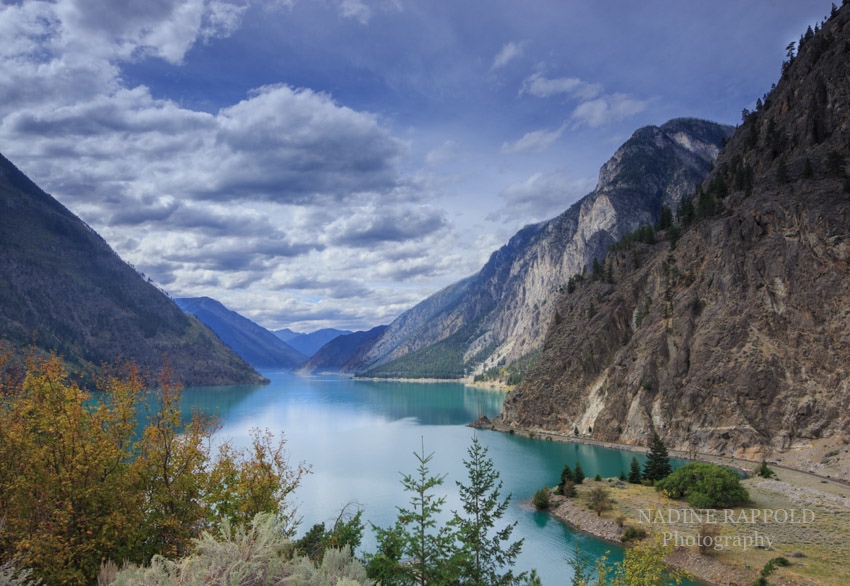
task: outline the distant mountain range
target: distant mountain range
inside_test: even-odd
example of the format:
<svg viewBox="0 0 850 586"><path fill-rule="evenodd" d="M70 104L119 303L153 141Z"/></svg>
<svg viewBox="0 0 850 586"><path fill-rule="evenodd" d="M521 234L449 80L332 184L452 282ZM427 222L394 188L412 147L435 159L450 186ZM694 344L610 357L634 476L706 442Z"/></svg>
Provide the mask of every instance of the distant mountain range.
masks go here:
<svg viewBox="0 0 850 586"><path fill-rule="evenodd" d="M299 371L306 373L335 372L344 372L350 369L349 363L358 361L359 353L367 348L385 332L387 326L383 325L367 331L359 331L337 336L324 345L308 360L300 367Z"/></svg>
<svg viewBox="0 0 850 586"><path fill-rule="evenodd" d="M306 360L307 356L294 348L271 332L238 313L227 308L219 302L208 297L197 298L176 298L175 302L186 313L194 316L217 334L219 338L254 368L269 368L294 369Z"/></svg>
<svg viewBox="0 0 850 586"><path fill-rule="evenodd" d="M98 234L61 204L38 187L0 154L0 337L18 351L30 345L40 352L53 352L62 356L75 375L88 377L97 372L102 364L129 358L144 368L159 369L167 360L176 379L187 385L209 385L255 383L266 381L198 321L185 315L170 299L120 258Z"/></svg>
<svg viewBox="0 0 850 586"><path fill-rule="evenodd" d="M301 333L295 332L287 328L288 329L277 330L273 332L275 336L282 340L295 349L308 357L312 357L319 349L339 336L347 335L353 333L349 330L341 330L330 328L321 329L310 333Z"/></svg>
<svg viewBox="0 0 850 586"><path fill-rule="evenodd" d="M373 339L342 367L345 371L371 376L456 378L532 360L541 347L559 291L566 288L571 277L584 271L596 259L603 258L609 246L640 226L655 224L663 207L674 211L685 195L692 193L711 169L722 144L733 128L697 119L675 119L659 127L653 126L638 129L601 169L596 189L555 219L525 227L492 256L479 273L442 290L397 318L377 337Z"/></svg>

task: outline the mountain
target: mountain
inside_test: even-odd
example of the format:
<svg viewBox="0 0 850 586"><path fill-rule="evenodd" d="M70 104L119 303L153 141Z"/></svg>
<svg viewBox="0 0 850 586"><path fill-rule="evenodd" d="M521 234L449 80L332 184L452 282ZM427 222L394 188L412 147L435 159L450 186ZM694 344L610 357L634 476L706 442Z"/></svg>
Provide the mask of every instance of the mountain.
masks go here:
<svg viewBox="0 0 850 586"><path fill-rule="evenodd" d="M301 333L295 332L288 328L279 330L275 330L271 332L284 342L288 342L292 338L303 335L305 335Z"/></svg>
<svg viewBox="0 0 850 586"><path fill-rule="evenodd" d="M299 371L306 373L337 372L346 370L348 362L356 358L358 352L368 347L381 336L388 326L382 325L367 331L354 332L337 336L323 346L300 367Z"/></svg>
<svg viewBox="0 0 850 586"><path fill-rule="evenodd" d="M844 479L850 478L850 457L845 449L850 431L850 178L850 6L843 6L816 33L806 32L797 56L785 63L779 83L757 103L756 112L744 111L744 121L718 158L718 164L695 196L680 208L678 221L657 244L633 243L607 255L614 279L586 280L558 299L542 353L534 368L505 402L501 423L511 427L558 431L629 444L645 444L655 431L671 448L758 459L764 457Z"/></svg>
<svg viewBox="0 0 850 586"><path fill-rule="evenodd" d="M219 302L208 297L198 298L176 298L175 302L186 313L194 316L217 334L219 338L254 368L271 368L294 369L304 362L308 357L279 339L276 335L243 316L227 308Z"/></svg>
<svg viewBox="0 0 850 586"><path fill-rule="evenodd" d="M593 259L603 257L609 245L643 224L655 224L663 205L674 210L685 194L691 193L712 167L722 142L731 134L731 128L696 119L674 119L659 127L651 126L639 129L601 169L596 188L557 218L522 228L506 245L494 253L479 273L451 286L401 315L350 369L374 376L431 376L452 378L504 364L518 363L538 353L545 334L556 292L567 286L570 277L583 271Z"/></svg>
<svg viewBox="0 0 850 586"><path fill-rule="evenodd" d="M120 258L99 235L56 200L39 188L4 157L0 155L0 303L0 336L18 350L30 345L41 351L59 353L76 375L91 374L102 364L130 358L142 367L159 369L167 359L176 379L187 385L212 385L254 383L266 381L197 321L188 317L164 294Z"/></svg>
<svg viewBox="0 0 850 586"><path fill-rule="evenodd" d="M296 333L288 329L276 331L275 335L295 349L308 357L312 356L327 343L342 335L352 334L351 330L341 330L330 328L324 328L311 333Z"/></svg>

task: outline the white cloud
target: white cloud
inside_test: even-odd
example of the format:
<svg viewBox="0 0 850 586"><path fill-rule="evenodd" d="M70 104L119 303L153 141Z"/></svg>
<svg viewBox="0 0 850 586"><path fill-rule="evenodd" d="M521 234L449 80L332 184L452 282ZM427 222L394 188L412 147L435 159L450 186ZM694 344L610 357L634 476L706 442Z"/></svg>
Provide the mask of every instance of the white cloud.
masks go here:
<svg viewBox="0 0 850 586"><path fill-rule="evenodd" d="M599 84L589 83L578 78L568 77L549 79L539 73L535 73L524 80L519 92L520 95L527 94L543 98L550 97L554 95L563 94L586 100L594 98L601 93L602 88Z"/></svg>
<svg viewBox="0 0 850 586"><path fill-rule="evenodd" d="M559 139L565 129L565 125L563 125L554 131L542 130L538 130L529 132L524 135L514 143L503 143L500 151L504 154L513 154L525 151L542 152L548 149L553 143Z"/></svg>
<svg viewBox="0 0 850 586"><path fill-rule="evenodd" d="M281 85L261 87L239 102L211 113L193 110L171 100L155 97L146 86L130 86L122 79L122 62L155 56L179 65L195 43L230 33L239 25L246 5L213 0L155 1L143 3L63 0L0 6L0 58L0 141L4 154L102 234L121 256L179 295L213 295L236 309L248 309L279 327L293 322L287 307L320 325L378 325L454 279L460 260L445 210L424 204L440 186L427 175L405 175L400 169L408 147L385 128L377 116L340 105L328 94ZM345 2L339 5L345 16L365 23L370 12L361 2ZM457 146L446 142L442 157Z"/></svg>
<svg viewBox="0 0 850 586"><path fill-rule="evenodd" d="M555 78L547 78L537 72L525 79L519 91L520 96L526 94L541 98L546 98L557 95L565 95L580 101L570 116L574 123L573 127L587 126L595 128L605 124L620 121L642 112L649 105L649 100L642 100L623 93L605 94L601 85L587 82L578 78L569 77ZM533 142L535 137L529 137L529 141Z"/></svg>
<svg viewBox="0 0 850 586"><path fill-rule="evenodd" d="M516 42L512 41L504 45L494 58L491 68L492 71L503 67L516 58L520 57L523 53L525 43Z"/></svg>
<svg viewBox="0 0 850 586"><path fill-rule="evenodd" d="M361 0L342 0L339 5L339 12L342 17L353 19L364 25L368 23L371 17L371 9Z"/></svg>
<svg viewBox="0 0 850 586"><path fill-rule="evenodd" d="M428 152L425 158L426 164L430 167L437 167L456 160L460 152L460 147L458 143L452 140L447 140L440 146Z"/></svg>
<svg viewBox="0 0 850 586"><path fill-rule="evenodd" d="M514 224L518 227L533 222L551 218L563 212L573 203L593 189L594 183L593 178L571 178L564 172L559 171L551 173L535 173L525 180L516 182L510 185L499 194L500 198L506 200L506 205L487 216L488 220Z"/></svg>
<svg viewBox="0 0 850 586"><path fill-rule="evenodd" d="M626 94L616 93L618 94L607 95L578 105L574 110L570 118L575 121L575 126L586 125L592 127L597 127L631 117L645 110L650 101L636 99Z"/></svg>

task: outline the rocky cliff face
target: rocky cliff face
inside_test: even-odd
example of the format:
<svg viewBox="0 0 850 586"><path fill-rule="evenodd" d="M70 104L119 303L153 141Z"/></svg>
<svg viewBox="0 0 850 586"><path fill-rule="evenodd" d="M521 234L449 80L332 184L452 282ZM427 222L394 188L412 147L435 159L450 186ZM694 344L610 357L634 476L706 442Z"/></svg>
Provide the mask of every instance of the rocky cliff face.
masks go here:
<svg viewBox="0 0 850 586"><path fill-rule="evenodd" d="M32 345L38 350L60 354L77 374L92 374L104 363L133 359L140 367L159 369L167 359L177 380L188 385L203 385L257 383L265 380L197 320L184 315L170 299L120 259L101 237L52 197L41 190L7 160L0 155L0 338L20 349Z"/></svg>
<svg viewBox="0 0 850 586"><path fill-rule="evenodd" d="M753 458L803 454L796 462L822 472L850 478L845 445L850 429L850 186L847 168L850 155L850 7L843 7L814 37L806 39L797 57L785 65L781 80L735 133L693 202L694 223L673 227L660 242L611 253L607 262L613 266L613 283L603 279L581 282L572 294L560 295L537 367L507 399L501 422L511 426L552 430L630 444L642 444L656 431L672 448ZM834 447L823 458L811 459L823 445Z"/></svg>
<svg viewBox="0 0 850 586"><path fill-rule="evenodd" d="M563 288L571 276L582 271L594 258L603 257L609 244L641 225L655 223L662 205L674 208L708 173L723 141L731 132L730 128L695 119L677 119L658 127L648 127L638 130L601 169L596 189L558 217L543 223L527 226L492 256L479 273L437 294L399 317L359 360L346 365L350 371L357 372L382 366L372 373L403 376L409 373L409 363L395 361L407 356L419 364L425 356L415 357L438 343L451 348L440 352L429 350L428 359L450 360L455 376L473 370L479 372L499 363L512 363L538 350L544 337L557 291Z"/></svg>

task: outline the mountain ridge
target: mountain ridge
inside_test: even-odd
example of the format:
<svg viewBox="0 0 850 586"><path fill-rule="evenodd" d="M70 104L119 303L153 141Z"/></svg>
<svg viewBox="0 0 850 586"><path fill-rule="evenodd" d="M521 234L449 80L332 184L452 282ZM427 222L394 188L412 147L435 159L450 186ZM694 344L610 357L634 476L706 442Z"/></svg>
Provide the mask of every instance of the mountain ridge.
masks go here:
<svg viewBox="0 0 850 586"><path fill-rule="evenodd" d="M254 368L274 368L295 369L307 359L305 355L280 339L275 334L227 307L217 300L207 297L196 298L175 298L175 303L186 313L194 316L212 330L226 344Z"/></svg>
<svg viewBox="0 0 850 586"><path fill-rule="evenodd" d="M674 119L659 127L645 127L635 132L600 170L597 188L555 218L522 228L501 249L495 250L480 272L444 289L395 319L380 338L345 367L350 371L368 376L409 376L411 365L421 366L423 359L444 361L447 371L429 374L452 378L485 371L501 364L518 362L539 350L551 312L552 295L624 234L643 224L655 223L662 205L675 208L685 193L694 188L709 171L722 142L732 128L696 119ZM414 354L427 351L428 357Z"/></svg>
<svg viewBox="0 0 850 586"><path fill-rule="evenodd" d="M607 255L613 279L589 279L558 299L540 360L506 401L499 422L510 427L553 431L626 444L644 444L657 432L671 448L754 459L769 458L814 472L850 480L850 458L843 449L850 435L850 385L847 378L850 353L850 181L847 170L850 153L850 11L845 5L784 64L779 84L758 100L755 112L743 111L743 121L694 197L678 208L679 224L671 225L661 242L634 245Z"/></svg>
<svg viewBox="0 0 850 586"><path fill-rule="evenodd" d="M198 321L184 315L168 297L121 259L98 234L63 205L41 189L7 159L0 154L0 251L0 335L19 352L28 346L45 353L53 352L62 356L73 372L89 381L102 364L129 359L146 369L158 370L168 365L177 381L190 385L261 383L265 380L218 340L216 336Z"/></svg>

